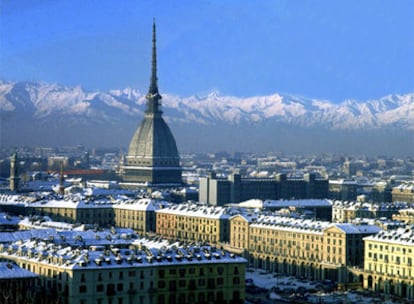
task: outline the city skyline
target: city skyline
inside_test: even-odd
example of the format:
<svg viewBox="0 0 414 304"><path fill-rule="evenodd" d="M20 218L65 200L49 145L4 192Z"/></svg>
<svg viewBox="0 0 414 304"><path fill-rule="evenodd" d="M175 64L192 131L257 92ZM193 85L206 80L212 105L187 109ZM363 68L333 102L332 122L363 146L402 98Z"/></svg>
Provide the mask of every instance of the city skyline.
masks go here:
<svg viewBox="0 0 414 304"><path fill-rule="evenodd" d="M346 99L368 100L382 97L389 94L405 94L413 91L414 76L414 5L408 1L390 2L356 2L302 1L298 2L278 1L241 2L230 1L223 3L212 1L196 2L162 3L125 1L121 2L42 1L37 3L3 2L0 14L2 58L0 62L0 79L16 81L28 80L53 82L71 86L80 85L88 89L106 90L133 87L145 93L148 83L150 50L147 43L150 39L149 27L155 17L158 26L159 46L159 84L163 92L186 96L206 93L216 90L224 94L236 96L266 95L276 93L291 93L313 98L327 99L339 103Z"/></svg>

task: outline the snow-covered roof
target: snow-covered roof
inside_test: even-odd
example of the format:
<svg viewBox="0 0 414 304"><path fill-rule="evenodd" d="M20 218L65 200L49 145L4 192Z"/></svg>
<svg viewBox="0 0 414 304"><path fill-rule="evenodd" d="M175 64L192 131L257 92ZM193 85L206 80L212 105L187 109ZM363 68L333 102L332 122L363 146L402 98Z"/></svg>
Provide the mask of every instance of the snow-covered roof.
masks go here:
<svg viewBox="0 0 414 304"><path fill-rule="evenodd" d="M238 204L239 207L250 208L258 208L262 209L263 207L263 201L259 199L252 199L245 201Z"/></svg>
<svg viewBox="0 0 414 304"><path fill-rule="evenodd" d="M364 240L373 241L380 241L378 242L397 244L410 246L414 246L414 231L413 227L407 226L405 226L407 227L390 230L385 230L378 233L364 238Z"/></svg>
<svg viewBox="0 0 414 304"><path fill-rule="evenodd" d="M141 211L154 211L168 206L167 202L146 198L141 198L143 199L133 200L127 200L121 201L113 205L114 210L115 209L123 209Z"/></svg>
<svg viewBox="0 0 414 304"><path fill-rule="evenodd" d="M338 180L329 180L329 184L344 185L358 185L358 182L354 180L340 179Z"/></svg>
<svg viewBox="0 0 414 304"><path fill-rule="evenodd" d="M106 268L144 267L161 265L213 263L246 263L246 260L231 253L209 246L197 246L199 245L179 247L177 243L173 243L163 240L149 240L144 238L133 241L137 249L129 249L113 246L102 246L96 245L81 249L77 246L71 246L67 244L63 244L51 238L48 242L36 239L32 239L20 240L9 245L0 244L0 257L12 259L27 260L35 259L41 263L48 264L52 263L62 268L71 269L76 269L87 268L91 269Z"/></svg>
<svg viewBox="0 0 414 304"><path fill-rule="evenodd" d="M258 216L257 218L252 220L251 227L265 227L271 229L285 230L301 232L308 231L309 233L322 234L324 229L328 227L331 223L327 221L318 221L307 219L296 219L287 217L275 216Z"/></svg>
<svg viewBox="0 0 414 304"><path fill-rule="evenodd" d="M15 225L17 226L20 221L20 218L16 216L11 216L5 213L0 213L0 225Z"/></svg>
<svg viewBox="0 0 414 304"><path fill-rule="evenodd" d="M263 207L266 208L277 208L296 207L300 207L304 208L309 207L330 207L332 206L332 202L328 200L324 199L304 199L302 200L265 200L263 203Z"/></svg>
<svg viewBox="0 0 414 304"><path fill-rule="evenodd" d="M112 204L110 200L106 199L100 200L77 200L70 197L65 197L64 199L60 199L44 200L32 203L31 206L32 207L65 208L71 209L94 208L111 208Z"/></svg>
<svg viewBox="0 0 414 304"><path fill-rule="evenodd" d="M380 232L381 230L378 226L374 225L357 225L349 223L342 223L340 224L333 224L332 226L336 227L343 231L347 234L374 234Z"/></svg>
<svg viewBox="0 0 414 304"><path fill-rule="evenodd" d="M25 269L20 268L19 266L13 263L7 262L0 262L0 280L9 279L33 278L39 277L40 276L36 274Z"/></svg>
<svg viewBox="0 0 414 304"><path fill-rule="evenodd" d="M231 215L227 212L230 210L229 208L214 206L197 204L193 203L185 203L183 204L173 204L166 208L157 210L156 211L157 213L178 214L176 215L199 217L206 218L206 217L214 219L225 218L229 218Z"/></svg>

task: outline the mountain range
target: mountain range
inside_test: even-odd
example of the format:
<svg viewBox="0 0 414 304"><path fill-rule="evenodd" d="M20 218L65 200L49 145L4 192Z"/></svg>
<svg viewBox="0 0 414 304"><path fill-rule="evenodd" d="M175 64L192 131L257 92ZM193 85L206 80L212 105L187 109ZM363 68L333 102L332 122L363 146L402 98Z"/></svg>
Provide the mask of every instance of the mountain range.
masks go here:
<svg viewBox="0 0 414 304"><path fill-rule="evenodd" d="M184 97L163 93L162 106L164 117L170 126L176 138L180 151L194 152L223 150L232 151L277 151L293 153L322 152L365 153L378 155L395 154L411 155L414 148L414 93L399 95L389 95L382 98L365 101L346 100L339 104L328 101L283 94L248 97L223 96L218 92L212 92L205 96L196 96ZM82 144L87 146L118 147L126 149L133 134L142 119L145 108L145 94L131 88L106 92L85 90L79 86L70 87L42 82L14 82L0 81L0 138L2 146L19 145L43 145L52 146Z"/></svg>

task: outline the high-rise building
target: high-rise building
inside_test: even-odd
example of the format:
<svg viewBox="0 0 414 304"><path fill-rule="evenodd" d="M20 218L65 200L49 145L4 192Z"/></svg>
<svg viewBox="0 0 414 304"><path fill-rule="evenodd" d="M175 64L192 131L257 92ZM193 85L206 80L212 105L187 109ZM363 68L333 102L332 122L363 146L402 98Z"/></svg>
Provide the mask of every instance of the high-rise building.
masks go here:
<svg viewBox="0 0 414 304"><path fill-rule="evenodd" d="M153 27L152 50L152 64L150 84L149 90L146 96L147 102L147 106L144 118L141 124L133 136L131 140L127 156L125 158L125 162L122 168L122 176L124 183L129 184L127 183L145 186L154 187L182 185L182 172L178 150L174 137L170 129L162 117L161 104L161 96L158 91L157 78L156 39L156 28L154 22Z"/></svg>
<svg viewBox="0 0 414 304"><path fill-rule="evenodd" d="M318 178L313 174L306 174L301 178L289 178L284 174L280 174L275 178L246 178L234 173L225 178L217 177L214 172L205 177L200 178L200 189L199 193L200 201L206 203L219 206L231 203L237 203L252 199L270 200L283 199L323 199L328 197L328 180L324 179Z"/></svg>

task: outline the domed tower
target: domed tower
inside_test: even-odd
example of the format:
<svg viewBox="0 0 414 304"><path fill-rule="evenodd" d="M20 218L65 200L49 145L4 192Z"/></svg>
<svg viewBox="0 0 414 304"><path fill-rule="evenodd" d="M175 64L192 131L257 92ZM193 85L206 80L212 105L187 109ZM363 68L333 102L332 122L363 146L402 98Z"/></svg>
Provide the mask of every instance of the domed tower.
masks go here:
<svg viewBox="0 0 414 304"><path fill-rule="evenodd" d="M125 159L122 176L125 183L135 183L144 184L150 186L177 186L182 184L182 170L180 166L180 160L174 136L162 116L160 99L162 98L158 91L157 78L156 41L156 29L154 21L153 26L152 49L152 63L150 85L148 93L146 96L147 101L145 115L143 120L133 136L130 143L128 153Z"/></svg>

